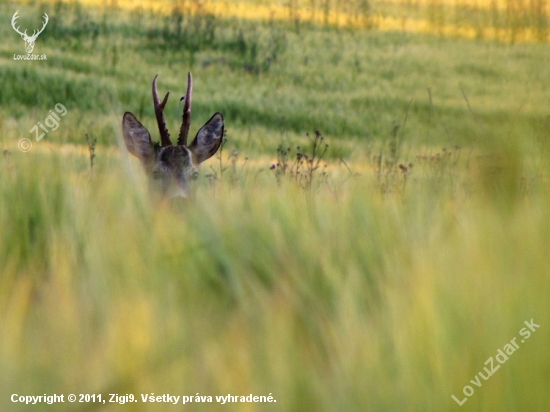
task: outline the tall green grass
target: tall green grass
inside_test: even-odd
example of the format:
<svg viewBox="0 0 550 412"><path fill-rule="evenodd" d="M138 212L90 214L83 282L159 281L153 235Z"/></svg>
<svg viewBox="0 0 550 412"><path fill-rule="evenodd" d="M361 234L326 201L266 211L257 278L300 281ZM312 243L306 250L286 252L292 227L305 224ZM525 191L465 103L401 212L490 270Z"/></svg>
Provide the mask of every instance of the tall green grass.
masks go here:
<svg viewBox="0 0 550 412"><path fill-rule="evenodd" d="M154 119L149 88L153 76L158 73L160 89L183 93L185 73L190 70L195 74L196 96L194 110L196 122L204 121L215 111L220 110L231 120L229 132L236 131L235 140L250 133L259 138L250 139L253 146L264 133L276 137L284 133L302 136L317 129L338 140L369 139L378 140L390 137L395 124L402 125L408 111L407 129L399 131L413 144L471 144L477 135L482 142L498 143L513 125L521 133L531 133L534 123L543 122L549 105L548 68L540 63L548 57L548 47L537 44L508 45L498 42L439 39L432 36L313 28L296 33L284 22L256 22L210 16L152 15L144 11L130 14L120 10L85 9L81 6L60 3L36 9L20 7L22 16L38 15L41 10L49 10L50 24L38 39L36 51L49 55L48 61L32 63L13 61L13 53L22 53L24 43L8 24L0 28L3 37L10 40L0 47L0 79L3 86L0 98L4 118L17 123L17 128L0 126L2 140L17 141L14 130L19 130L19 137L29 137L28 129L46 117L56 103L63 103L70 110L58 131L46 137L53 142L81 143L85 133L95 134L101 144L111 144L119 126L114 126L109 115L130 110L150 124ZM167 110L167 117L172 128L177 126L181 108L173 97ZM2 5L2 14L8 21L14 7ZM469 100L470 110L463 97L463 92ZM430 103L428 87L433 95Z"/></svg>
<svg viewBox="0 0 550 412"><path fill-rule="evenodd" d="M546 181L535 176L528 187L521 186L520 176L481 167L460 173L432 163L423 172L414 168L404 193L398 179L392 187L380 183L371 171L349 179L344 168L334 170L328 184L309 193L288 179L279 185L274 175L246 168L235 183L230 174L210 185L204 175L195 200L185 204L151 201L142 183L124 172L117 155L100 150L93 180L85 151L62 154L37 149L25 154L14 153L2 159L1 202L1 327L2 402L4 411L29 409L7 401L12 393L27 394L58 393L167 393L187 395L274 394L277 405L230 405L230 410L451 410L458 407L449 396L458 396L491 355L517 335L524 321L533 318L541 327L463 407L485 410L542 410L546 409L548 323L546 246L550 234L545 223L550 198ZM196 404L190 410L217 410L218 406ZM140 410L165 410L158 405L139 405ZM449 179L456 179L457 190L452 190Z"/></svg>

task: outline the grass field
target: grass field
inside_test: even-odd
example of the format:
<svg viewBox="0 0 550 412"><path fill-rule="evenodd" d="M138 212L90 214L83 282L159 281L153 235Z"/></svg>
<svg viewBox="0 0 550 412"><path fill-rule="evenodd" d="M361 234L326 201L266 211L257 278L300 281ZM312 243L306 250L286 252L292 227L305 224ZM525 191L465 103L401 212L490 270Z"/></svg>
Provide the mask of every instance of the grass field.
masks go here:
<svg viewBox="0 0 550 412"><path fill-rule="evenodd" d="M509 14L520 3L382 2L240 2L120 2L4 2L0 4L0 240L0 410L197 411L549 411L550 353L549 257L550 51L546 36L546 3L532 2L529 13ZM159 92L172 91L165 115L173 135L179 126L187 71L194 77L192 134L217 110L225 115L227 141L221 152L203 165L193 200L182 202L152 198L138 161L128 156L121 137L122 113L132 111L152 132L156 128L150 93L153 76L159 74ZM44 11L51 20L36 42L34 54L47 54L47 61L14 61L14 55L25 54L25 44L8 23L17 9L21 28L38 29ZM296 162L298 152L311 156L317 130L323 136L316 157L326 149L317 170ZM11 402L22 396L63 394L65 402L47 406ZM142 401L149 395L188 396L193 402L177 406ZM223 402L215 398L228 395L273 397L277 403ZM108 402L67 402L68 394L96 394ZM46 119L60 104L67 109L56 127ZM49 130L39 142L31 130L39 122ZM24 137L33 144L28 152L17 148ZM473 32L448 29L449 25L478 28ZM400 27L383 26L392 19L404 22ZM94 145L93 165L86 135ZM138 402L122 404L131 393Z"/></svg>

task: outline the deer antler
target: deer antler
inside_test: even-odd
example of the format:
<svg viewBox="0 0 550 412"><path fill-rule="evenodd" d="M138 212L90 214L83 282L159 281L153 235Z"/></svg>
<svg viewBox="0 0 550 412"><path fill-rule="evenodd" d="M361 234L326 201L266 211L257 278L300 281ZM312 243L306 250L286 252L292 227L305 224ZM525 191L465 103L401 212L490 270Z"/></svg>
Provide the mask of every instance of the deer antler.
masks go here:
<svg viewBox="0 0 550 412"><path fill-rule="evenodd" d="M170 91L167 92L162 102L160 102L157 87L157 79L158 75L156 75L153 80L152 87L153 100L154 104L155 113L157 120L158 125L161 138L161 147L172 146L170 139L170 135L168 131L164 117L163 110L167 102L169 95Z"/></svg>
<svg viewBox="0 0 550 412"><path fill-rule="evenodd" d="M19 30L19 26L15 26L17 18L19 18L18 13L18 11L16 11L12 18L12 26L15 31L22 36L27 37L26 29L24 33Z"/></svg>
<svg viewBox="0 0 550 412"><path fill-rule="evenodd" d="M48 14L44 13L44 20L43 27L38 31L34 30L33 34L31 37L31 39L35 40L38 36L45 28L49 20Z"/></svg>
<svg viewBox="0 0 550 412"><path fill-rule="evenodd" d="M17 10L16 12L12 18L12 27L13 27L15 31L27 40L36 40L36 39L40 33L44 30L49 20L48 14L44 13L44 20L42 28L39 30L34 30L33 35L29 37L27 34L27 30L26 29L23 33L19 30L19 26L16 27L16 22L19 17L18 12Z"/></svg>
<svg viewBox="0 0 550 412"><path fill-rule="evenodd" d="M177 144L187 146L187 141L191 120L192 93L192 77L190 72L188 72L188 83L183 112L183 118L178 139Z"/></svg>

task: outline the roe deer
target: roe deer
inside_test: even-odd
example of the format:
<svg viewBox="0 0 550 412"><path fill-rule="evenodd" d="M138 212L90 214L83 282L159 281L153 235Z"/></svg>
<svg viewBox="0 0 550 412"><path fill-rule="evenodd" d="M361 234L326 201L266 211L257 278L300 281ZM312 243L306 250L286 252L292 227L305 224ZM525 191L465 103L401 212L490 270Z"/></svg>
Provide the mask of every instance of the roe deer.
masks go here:
<svg viewBox="0 0 550 412"><path fill-rule="evenodd" d="M169 90L161 103L157 88L157 76L154 77L152 85L153 102L161 139L160 145L152 142L150 134L131 112L124 113L122 125L124 140L128 151L140 160L154 187L164 195L189 197L190 181L197 178L199 165L215 154L222 142L224 133L224 122L223 115L217 111L198 132L192 143L188 147L187 142L191 120L192 90L192 80L191 73L188 73L188 83L183 112L183 119L176 147L172 145L165 121L163 111L169 96Z"/></svg>

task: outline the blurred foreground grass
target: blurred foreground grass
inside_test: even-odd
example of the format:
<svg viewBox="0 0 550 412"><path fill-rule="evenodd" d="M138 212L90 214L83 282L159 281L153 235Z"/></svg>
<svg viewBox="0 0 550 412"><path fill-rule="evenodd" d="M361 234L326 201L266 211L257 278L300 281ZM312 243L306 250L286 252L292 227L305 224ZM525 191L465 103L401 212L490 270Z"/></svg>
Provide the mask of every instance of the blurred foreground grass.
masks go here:
<svg viewBox="0 0 550 412"><path fill-rule="evenodd" d="M217 395L273 394L278 404L195 404L185 407L193 410L450 410L458 407L453 400L484 366L484 362L518 334L526 319L542 326L463 406L469 410L546 410L548 406L548 275L550 268L546 246L550 240L547 220L550 197L548 182L535 178L527 189L504 169L473 168L466 173L432 164L413 171L404 193L399 178L392 187L380 183L373 169L345 179L346 170L333 169L330 183L311 193L297 187L291 179L278 186L273 175L246 167L236 182L228 177L209 186L204 176L195 200L185 204L151 201L145 189L121 169L118 154L99 150L103 164L90 179L86 154L79 150L66 153L39 149L26 153L14 153L2 158L0 261L3 267L0 288L0 369L2 410L30 409L8 401L11 394L82 393ZM163 404L138 404L132 410L167 410ZM121 410L131 407L112 404L84 409Z"/></svg>

